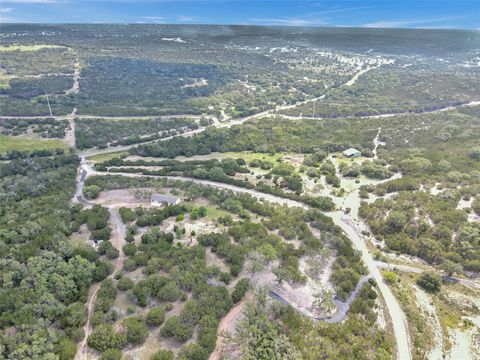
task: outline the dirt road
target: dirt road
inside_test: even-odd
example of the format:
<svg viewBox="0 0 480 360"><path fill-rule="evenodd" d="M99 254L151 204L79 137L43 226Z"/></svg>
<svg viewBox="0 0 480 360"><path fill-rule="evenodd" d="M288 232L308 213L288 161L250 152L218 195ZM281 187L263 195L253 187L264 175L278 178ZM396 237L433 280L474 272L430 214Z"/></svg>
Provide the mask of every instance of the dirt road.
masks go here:
<svg viewBox="0 0 480 360"><path fill-rule="evenodd" d="M112 235L110 240L112 244L119 252L119 257L115 260L113 272L107 277L112 280L116 274L122 269L125 255L122 250L123 245L125 245L126 227L116 209L110 206L108 208L110 215L110 221L114 223ZM96 283L91 289L86 303L87 309L87 321L83 328L84 332L84 337L78 346L75 358L75 360L88 360L88 351L87 340L92 331L92 321L94 310L94 306L97 296L98 291L100 288L100 283ZM86 199L83 194L83 189L86 178L89 176L88 166L84 158L81 158L81 164L80 173L77 180L77 189L73 201L81 203L88 207L94 204Z"/></svg>
<svg viewBox="0 0 480 360"><path fill-rule="evenodd" d="M220 360L222 355L222 351L225 345L222 333L229 332L227 333L232 333L233 330L232 327L239 319L243 311L244 307L247 302L253 298L252 293L247 293L243 299L231 309L227 315L223 317L219 324L217 332L217 338L216 345L214 351L210 354L209 360Z"/></svg>
<svg viewBox="0 0 480 360"><path fill-rule="evenodd" d="M392 264L380 261L376 261L375 263L377 267L392 270L397 270L405 272L410 272L420 274L427 270L419 268L413 266L397 264ZM462 284L462 285L475 288L480 290L480 283L476 281L472 280L455 277L453 276L443 275L442 278L445 281L449 282ZM432 268L431 271L435 271Z"/></svg>

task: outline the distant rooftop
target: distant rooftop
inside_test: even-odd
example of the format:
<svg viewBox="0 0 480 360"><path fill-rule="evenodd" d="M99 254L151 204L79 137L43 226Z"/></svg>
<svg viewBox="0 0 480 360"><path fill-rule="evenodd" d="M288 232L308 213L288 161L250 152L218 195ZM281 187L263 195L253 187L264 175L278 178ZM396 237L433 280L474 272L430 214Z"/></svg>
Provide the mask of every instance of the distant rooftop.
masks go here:
<svg viewBox="0 0 480 360"><path fill-rule="evenodd" d="M360 151L354 148L349 148L342 152L347 156L351 156L355 154L360 154Z"/></svg>
<svg viewBox="0 0 480 360"><path fill-rule="evenodd" d="M171 204L177 204L180 199L176 197L162 194L152 194L150 198L151 203L152 202L155 202Z"/></svg>

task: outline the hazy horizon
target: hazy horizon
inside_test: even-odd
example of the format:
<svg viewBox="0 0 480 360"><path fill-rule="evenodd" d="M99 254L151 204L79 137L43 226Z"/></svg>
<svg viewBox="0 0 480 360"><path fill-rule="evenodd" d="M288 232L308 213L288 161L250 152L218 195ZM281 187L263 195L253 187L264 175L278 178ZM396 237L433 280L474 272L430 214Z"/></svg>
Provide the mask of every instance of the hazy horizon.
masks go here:
<svg viewBox="0 0 480 360"><path fill-rule="evenodd" d="M275 26L327 27L382 28L437 29L453 29L480 30L480 6L475 1L391 1L381 2L369 0L351 1L289 1L208 1L204 0L164 1L144 0L140 1L126 0L85 1L73 0L5 0L0 6L0 23L78 24L82 23L129 24L187 24L210 25L252 25Z"/></svg>

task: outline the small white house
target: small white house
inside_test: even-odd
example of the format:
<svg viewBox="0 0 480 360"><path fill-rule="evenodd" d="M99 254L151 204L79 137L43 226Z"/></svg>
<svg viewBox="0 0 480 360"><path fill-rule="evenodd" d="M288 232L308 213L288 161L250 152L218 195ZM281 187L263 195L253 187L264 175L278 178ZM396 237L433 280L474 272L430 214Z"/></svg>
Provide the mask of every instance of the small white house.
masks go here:
<svg viewBox="0 0 480 360"><path fill-rule="evenodd" d="M361 152L354 148L350 148L344 151L343 152L344 156L348 158L357 158L361 156Z"/></svg>
<svg viewBox="0 0 480 360"><path fill-rule="evenodd" d="M150 198L150 201L151 205L155 206L172 205L176 205L180 203L181 199L176 197L162 194L152 194Z"/></svg>

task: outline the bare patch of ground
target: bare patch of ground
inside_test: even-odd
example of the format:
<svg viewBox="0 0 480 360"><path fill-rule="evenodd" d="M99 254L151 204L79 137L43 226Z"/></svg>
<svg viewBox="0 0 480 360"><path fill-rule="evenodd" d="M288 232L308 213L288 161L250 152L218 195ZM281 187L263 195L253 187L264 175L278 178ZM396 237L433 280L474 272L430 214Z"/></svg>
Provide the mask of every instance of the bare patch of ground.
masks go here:
<svg viewBox="0 0 480 360"><path fill-rule="evenodd" d="M247 271L249 267L247 263L239 277L248 277L255 286L260 287L266 287L274 291L286 300L293 306L305 314L315 317L327 316L335 312L335 308L325 309L314 305L318 294L327 291L333 292L333 288L329 281L331 270L330 268L334 261L334 257L325 260L323 271L321 275L316 280L308 276L309 270L309 265L306 257L300 259L299 270L305 275L307 275L307 281L303 284L299 284L288 281L284 281L279 284L276 275L272 272L278 265L278 261L272 262L262 271L253 274Z"/></svg>
<svg viewBox="0 0 480 360"><path fill-rule="evenodd" d="M210 248L206 248L206 260L207 266L215 266L219 268L222 272L229 272L229 268L228 265L226 265L224 261L219 258L215 254L211 252Z"/></svg>
<svg viewBox="0 0 480 360"><path fill-rule="evenodd" d="M136 207L149 204L149 201L144 199L140 199L135 195L133 191L126 189L118 189L116 190L104 191L100 193L99 198L95 199L95 203L100 204L106 206L131 207Z"/></svg>
<svg viewBox="0 0 480 360"><path fill-rule="evenodd" d="M436 313L436 310L429 295L424 291L417 286L413 284L413 288L415 292L416 302L418 306L422 311L426 320L433 331L434 336L433 343L433 348L428 352L427 358L433 360L443 360L443 350L444 346L442 332L442 328Z"/></svg>

